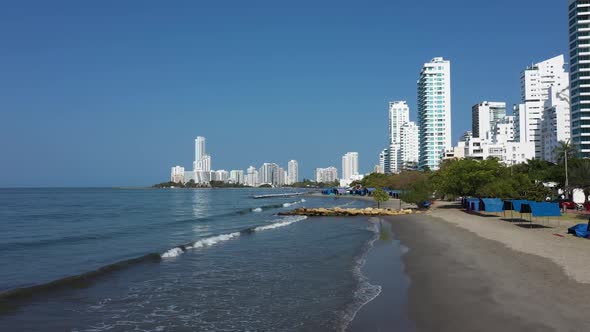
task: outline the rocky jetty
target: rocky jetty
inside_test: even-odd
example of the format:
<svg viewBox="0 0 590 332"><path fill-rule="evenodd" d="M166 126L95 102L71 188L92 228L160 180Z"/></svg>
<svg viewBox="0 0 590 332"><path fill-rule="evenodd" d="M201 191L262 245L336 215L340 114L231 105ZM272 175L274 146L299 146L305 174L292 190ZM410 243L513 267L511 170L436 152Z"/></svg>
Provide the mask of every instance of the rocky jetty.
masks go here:
<svg viewBox="0 0 590 332"><path fill-rule="evenodd" d="M280 212L279 215L291 216L295 215L312 216L391 216L412 214L413 210L397 210L378 208L367 208L363 209L345 208L306 208L298 208L292 211Z"/></svg>

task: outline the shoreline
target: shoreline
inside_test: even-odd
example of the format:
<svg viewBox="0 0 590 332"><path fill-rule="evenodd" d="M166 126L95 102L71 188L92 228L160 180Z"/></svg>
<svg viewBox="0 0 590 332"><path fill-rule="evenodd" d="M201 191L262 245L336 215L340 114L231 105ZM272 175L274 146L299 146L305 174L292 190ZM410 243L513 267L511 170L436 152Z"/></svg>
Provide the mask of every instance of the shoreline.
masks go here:
<svg viewBox="0 0 590 332"><path fill-rule="evenodd" d="M391 225L384 219L380 217L373 217L368 220L375 228L375 238L371 240L370 246L365 254L357 272L366 284L371 285L373 289L378 289L377 293L360 306L343 331L388 331L392 330L403 332L415 330L414 324L410 319L407 310L407 297L410 281L404 270L402 257L408 250L394 239Z"/></svg>
<svg viewBox="0 0 590 332"><path fill-rule="evenodd" d="M411 279L406 303L409 316L418 331L582 331L587 329L590 309L590 288L579 275L590 265L573 267L568 265L571 259L583 264L590 259L590 242L581 242L574 238L564 238L553 236L557 229L525 229L493 217L484 217L467 214L446 204L440 204L427 214L390 217L382 217L390 224L394 237L410 250L402 257L405 274ZM387 322L387 307L375 308L374 313L383 312L376 319ZM543 255L530 253L538 251L538 247L544 247ZM556 256L568 258L554 262ZM562 243L547 242L553 239Z"/></svg>

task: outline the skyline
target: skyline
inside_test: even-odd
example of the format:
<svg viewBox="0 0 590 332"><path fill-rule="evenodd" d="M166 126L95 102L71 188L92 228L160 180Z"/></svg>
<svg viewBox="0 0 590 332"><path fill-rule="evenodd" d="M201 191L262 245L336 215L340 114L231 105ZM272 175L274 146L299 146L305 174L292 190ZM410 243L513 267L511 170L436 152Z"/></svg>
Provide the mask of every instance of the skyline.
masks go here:
<svg viewBox="0 0 590 332"><path fill-rule="evenodd" d="M73 4L68 8L59 10L41 2L22 22L13 20L19 8L7 8L2 12L4 32L26 25L16 37L6 38L6 50L0 65L5 73L0 82L4 94L0 122L3 162L0 168L0 186L101 186L150 185L165 177L170 164L189 165L192 138L198 133L210 139L209 151L217 156L213 169L245 168L267 160L298 160L302 166L301 178L312 178L315 165L338 165L340 156L347 151L359 151L361 173L369 172L376 163L388 125L384 113L390 100L408 100L411 121L416 121L416 83L421 65L438 55L452 61L453 146L464 131L469 129L471 106L483 100L506 101L508 108L520 101L519 74L529 64L567 52L567 3L556 2L537 9L536 2L482 4L483 8L456 9L466 1L450 1L446 3L396 4L375 3L371 6L320 8L304 2L300 8L290 8L285 23L269 18L272 14L285 13L283 8L261 5L260 24L237 14L244 8L204 8L194 4L178 4L176 8L135 7L129 4L114 7L127 12L124 18L107 15L112 7L84 9ZM362 134L330 138L325 136L326 129L336 131L356 126L355 116L362 116ZM501 26L478 26L481 10L490 16L505 17ZM435 35L429 17L437 15L454 18ZM219 27L214 37L204 35L207 24ZM160 25L148 29L162 10ZM221 22L198 21L207 14ZM552 19L541 23L534 18L549 15ZM432 5L432 13L424 13L420 8ZM60 18L60 25L48 24ZM227 53L239 46L240 52ZM107 29L98 24L107 21ZM15 177L20 172L28 176Z"/></svg>

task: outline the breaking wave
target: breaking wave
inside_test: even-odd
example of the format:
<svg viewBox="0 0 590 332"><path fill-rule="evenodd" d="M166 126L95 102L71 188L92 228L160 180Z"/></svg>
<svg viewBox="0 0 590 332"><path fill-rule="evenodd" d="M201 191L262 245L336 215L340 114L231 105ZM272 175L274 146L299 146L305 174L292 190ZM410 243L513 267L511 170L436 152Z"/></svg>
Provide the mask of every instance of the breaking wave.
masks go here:
<svg viewBox="0 0 590 332"><path fill-rule="evenodd" d="M174 247L165 252L161 256L163 259L176 257L191 249L197 249L212 246L218 243L227 241L236 238L243 234L251 234L255 232L263 231L287 226L299 221L307 219L307 216L289 216L289 217L282 218L286 220L266 225L244 229L238 232L223 234L199 240L195 242Z"/></svg>

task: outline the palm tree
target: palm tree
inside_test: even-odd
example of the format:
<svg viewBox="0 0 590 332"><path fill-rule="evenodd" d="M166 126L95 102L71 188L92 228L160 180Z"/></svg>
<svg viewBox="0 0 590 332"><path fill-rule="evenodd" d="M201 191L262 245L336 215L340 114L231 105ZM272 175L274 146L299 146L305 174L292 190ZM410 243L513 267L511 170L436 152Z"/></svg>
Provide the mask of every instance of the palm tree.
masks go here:
<svg viewBox="0 0 590 332"><path fill-rule="evenodd" d="M577 152L577 148L571 143L569 139L568 140L559 142L557 147L553 150L559 163L564 162L565 174L565 183L564 188L566 192L566 195L568 195L569 184L568 167L568 159L571 159L576 156Z"/></svg>

